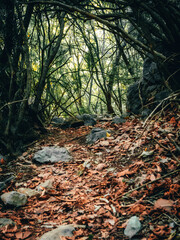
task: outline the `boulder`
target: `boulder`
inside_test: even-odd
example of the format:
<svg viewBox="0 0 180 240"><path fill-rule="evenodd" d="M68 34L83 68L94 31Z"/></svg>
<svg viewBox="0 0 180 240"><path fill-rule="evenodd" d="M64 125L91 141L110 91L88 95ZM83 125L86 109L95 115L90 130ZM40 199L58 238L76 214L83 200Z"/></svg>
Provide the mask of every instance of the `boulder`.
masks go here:
<svg viewBox="0 0 180 240"><path fill-rule="evenodd" d="M168 97L170 95L170 91L168 90L164 90L160 92L158 92L155 96L155 102L158 104L164 99Z"/></svg>
<svg viewBox="0 0 180 240"><path fill-rule="evenodd" d="M1 195L1 198L5 205L11 205L17 207L24 206L26 204L27 200L27 196L24 194L19 193L15 191L10 191L12 192L8 192Z"/></svg>
<svg viewBox="0 0 180 240"><path fill-rule="evenodd" d="M84 125L89 126L94 126L96 124L95 115L86 114L82 114L84 115L80 115L76 117L80 120L83 120L84 121Z"/></svg>
<svg viewBox="0 0 180 240"><path fill-rule="evenodd" d="M51 146L53 147L45 147L41 150L40 150L34 154L33 160L39 163L50 163L63 162L67 162L71 160L72 158L69 153L67 149L63 147Z"/></svg>
<svg viewBox="0 0 180 240"><path fill-rule="evenodd" d="M143 66L143 73L142 77L139 81L134 83L135 84L130 85L127 91L127 109L131 112L135 114L142 114L142 111L147 108L152 112L157 105L164 99L169 96L171 92L176 91L180 89L180 80L179 82L180 72L178 71L179 67L179 59L178 61L179 56L176 56L176 62L174 58L173 61L167 61L163 63L164 71L162 66L157 66L157 62L153 61L154 57L150 54L149 54L144 61ZM162 53L165 56L167 56L167 60L172 54L172 50L162 42L158 42L158 43L155 47L157 51ZM144 118L148 116L146 115Z"/></svg>
<svg viewBox="0 0 180 240"><path fill-rule="evenodd" d="M40 239L41 240L61 240L61 236L70 237L74 236L73 235L73 231L75 230L74 226L70 224L71 225L62 225L55 229L44 234Z"/></svg>
<svg viewBox="0 0 180 240"><path fill-rule="evenodd" d="M129 86L128 90L127 91L127 100L126 107L128 111L133 113L135 114L139 114L142 106L140 97L139 96L139 90L140 84L137 82Z"/></svg>
<svg viewBox="0 0 180 240"><path fill-rule="evenodd" d="M108 131L100 128L94 128L86 138L86 142L89 144L93 144L94 143L98 140L102 138L106 138L107 134Z"/></svg>

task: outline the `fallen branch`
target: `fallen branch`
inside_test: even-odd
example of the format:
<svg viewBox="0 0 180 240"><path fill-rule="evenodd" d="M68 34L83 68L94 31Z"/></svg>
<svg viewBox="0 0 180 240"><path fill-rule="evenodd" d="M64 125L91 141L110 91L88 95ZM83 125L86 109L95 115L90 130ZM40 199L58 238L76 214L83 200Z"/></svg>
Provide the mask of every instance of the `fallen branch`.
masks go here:
<svg viewBox="0 0 180 240"><path fill-rule="evenodd" d="M152 181L150 181L142 185L131 190L126 193L120 198L117 199L120 200L122 199L131 193L142 188L146 187L148 185L158 181L162 179L170 176L176 173L180 172L180 169L176 169L178 170L173 171L158 178Z"/></svg>
<svg viewBox="0 0 180 240"><path fill-rule="evenodd" d="M143 127L145 127L149 119L150 120L155 116L153 115L160 106L166 101L174 97L177 97L180 93L179 92L177 93L174 94L174 93L169 96L168 97L163 99L154 109L150 114L145 121L143 125Z"/></svg>
<svg viewBox="0 0 180 240"><path fill-rule="evenodd" d="M166 150L171 152L171 154L175 161L177 161L179 163L178 166L180 165L180 161L175 155L172 151L169 146L167 147L166 147L162 144L157 141L156 139L152 138L158 145ZM175 144L175 146L176 146L176 145ZM179 147L178 146L178 148L179 148ZM177 148L176 147L176 149L177 149Z"/></svg>

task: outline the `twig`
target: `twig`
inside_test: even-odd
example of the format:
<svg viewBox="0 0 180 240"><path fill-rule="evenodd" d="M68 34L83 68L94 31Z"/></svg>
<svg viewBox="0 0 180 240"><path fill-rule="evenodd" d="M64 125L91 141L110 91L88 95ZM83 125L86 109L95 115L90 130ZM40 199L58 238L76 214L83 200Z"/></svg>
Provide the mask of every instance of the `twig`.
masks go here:
<svg viewBox="0 0 180 240"><path fill-rule="evenodd" d="M180 226L179 222L178 224L173 218L171 218L168 214L164 213L163 214L170 219L178 226Z"/></svg>
<svg viewBox="0 0 180 240"><path fill-rule="evenodd" d="M178 93L172 94L166 98L161 101L155 108L147 118L144 123L143 126L145 126L146 125L148 120L150 120L153 116L153 115L158 108L167 100L173 98L171 97L175 97L179 95L179 91Z"/></svg>
<svg viewBox="0 0 180 240"><path fill-rule="evenodd" d="M153 140L163 148L166 150L171 152L171 154L175 161L177 161L180 165L180 161L175 155L172 151L169 146L167 147L166 147L157 141L156 139L152 138Z"/></svg>
<svg viewBox="0 0 180 240"><path fill-rule="evenodd" d="M152 181L150 181L142 185L131 190L126 193L120 198L118 200L122 199L131 193L135 191L145 187L150 184L151 184L160 180L176 173L180 171L180 169L176 169L178 170L173 171L158 178Z"/></svg>
<svg viewBox="0 0 180 240"><path fill-rule="evenodd" d="M10 105L13 104L25 101L29 100L27 99L22 99L24 100L19 100L11 102L6 103L3 107L0 108L0 111L5 107Z"/></svg>
<svg viewBox="0 0 180 240"><path fill-rule="evenodd" d="M157 141L156 139L152 138L152 140L153 140L161 147L168 151L169 151L169 148L166 147Z"/></svg>

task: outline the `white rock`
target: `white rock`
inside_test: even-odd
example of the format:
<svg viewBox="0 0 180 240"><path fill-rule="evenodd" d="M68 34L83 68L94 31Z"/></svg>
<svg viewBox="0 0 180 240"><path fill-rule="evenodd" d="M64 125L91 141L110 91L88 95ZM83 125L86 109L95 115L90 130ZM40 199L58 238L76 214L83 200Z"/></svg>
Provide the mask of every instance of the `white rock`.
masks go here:
<svg viewBox="0 0 180 240"><path fill-rule="evenodd" d="M136 234L141 228L141 224L138 217L134 216L132 217L128 220L128 221L127 225L124 231L124 234L131 239L135 234L136 236Z"/></svg>
<svg viewBox="0 0 180 240"><path fill-rule="evenodd" d="M71 237L73 236L73 232L75 229L73 225L62 225L57 228L44 234L40 239L41 240L61 240L61 236L66 236Z"/></svg>

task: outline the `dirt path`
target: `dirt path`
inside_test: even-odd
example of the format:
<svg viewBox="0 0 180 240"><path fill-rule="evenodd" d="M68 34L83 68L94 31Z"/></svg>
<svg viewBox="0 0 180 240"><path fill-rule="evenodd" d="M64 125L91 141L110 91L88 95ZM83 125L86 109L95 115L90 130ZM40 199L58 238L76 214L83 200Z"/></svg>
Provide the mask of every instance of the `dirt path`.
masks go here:
<svg viewBox="0 0 180 240"><path fill-rule="evenodd" d="M92 130L88 127L82 127L78 129L69 129L65 130L49 127L47 135L33 145L21 156L12 162L10 166L3 166L2 171L6 172L10 169L16 173L16 180L4 192L15 190L21 187L24 187L33 189L41 183L51 179L53 187L49 189L43 189L40 195L28 198L27 205L16 209L5 207L1 202L0 209L1 207L0 218L9 218L16 222L15 226L8 226L1 228L0 239L4 240L11 239L27 239L32 240L39 239L45 232L50 231L56 227L63 224L74 224L83 226L75 230L73 238L63 237L63 239L128 239L124 234L124 230L127 220L132 216L138 216L143 226L141 230L137 235L136 239L150 240L157 239L176 239L174 238L168 238L173 232L175 237L180 229L178 221L180 207L179 194L180 189L178 171L178 158L173 145L168 138L164 138L164 133L161 129L170 130L171 138L177 141L176 135L179 127L179 121L178 116L170 116L162 121L153 121L146 130L143 129L142 122L136 119L128 119L126 123L112 126L110 123L100 124L96 126L111 130L111 134L105 139L100 140L93 145L89 146L85 144L86 135ZM54 145L66 147L74 158L71 162L50 164L37 165L31 161L35 152L45 146L56 146ZM162 199L169 200L165 205Z"/></svg>

